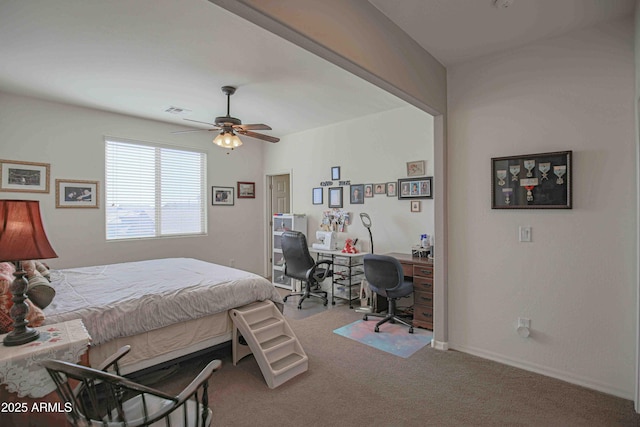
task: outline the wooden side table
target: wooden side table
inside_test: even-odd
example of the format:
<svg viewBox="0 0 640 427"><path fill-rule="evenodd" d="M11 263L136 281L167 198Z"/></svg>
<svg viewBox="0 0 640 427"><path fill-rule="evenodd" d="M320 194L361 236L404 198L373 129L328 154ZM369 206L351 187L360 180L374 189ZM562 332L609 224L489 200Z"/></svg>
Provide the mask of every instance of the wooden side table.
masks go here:
<svg viewBox="0 0 640 427"><path fill-rule="evenodd" d="M65 415L65 409L55 392L56 387L45 368L39 362L49 359L56 359L75 363L79 362L88 365L88 348L91 338L80 319L38 327L40 334L38 340L19 346L10 347L0 346L0 418L0 426L39 426L68 425ZM0 335L1 341L5 335Z"/></svg>

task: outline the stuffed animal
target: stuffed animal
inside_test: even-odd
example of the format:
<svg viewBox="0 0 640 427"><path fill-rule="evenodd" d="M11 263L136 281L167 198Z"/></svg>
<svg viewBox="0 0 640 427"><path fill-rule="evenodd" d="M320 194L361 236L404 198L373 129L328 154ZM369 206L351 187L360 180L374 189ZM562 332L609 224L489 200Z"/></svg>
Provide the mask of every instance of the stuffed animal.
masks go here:
<svg viewBox="0 0 640 427"><path fill-rule="evenodd" d="M346 239L344 249L343 247L342 253L348 253L353 254L358 253L358 251L355 246L356 242L357 244L357 238L355 242L351 239Z"/></svg>

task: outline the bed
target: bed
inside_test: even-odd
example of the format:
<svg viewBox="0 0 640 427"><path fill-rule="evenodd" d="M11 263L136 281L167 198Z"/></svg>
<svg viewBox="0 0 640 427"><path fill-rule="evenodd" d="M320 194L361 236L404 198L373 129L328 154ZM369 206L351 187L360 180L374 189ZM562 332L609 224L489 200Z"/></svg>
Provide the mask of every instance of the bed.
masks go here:
<svg viewBox="0 0 640 427"><path fill-rule="evenodd" d="M50 281L57 294L44 310L45 325L81 318L92 339L88 361L94 367L124 344L129 344L133 349L122 362L122 373L130 373L231 340L232 323L227 313L229 309L245 305L255 301L272 300L282 309L282 298L270 281L256 274L191 258L162 259L56 270L51 270Z"/></svg>

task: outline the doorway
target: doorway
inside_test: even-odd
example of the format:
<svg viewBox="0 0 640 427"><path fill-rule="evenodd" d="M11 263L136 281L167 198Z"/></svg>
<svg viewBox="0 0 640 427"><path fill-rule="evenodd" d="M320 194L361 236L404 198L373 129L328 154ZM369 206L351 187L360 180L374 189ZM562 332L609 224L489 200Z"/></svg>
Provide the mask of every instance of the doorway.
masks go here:
<svg viewBox="0 0 640 427"><path fill-rule="evenodd" d="M266 263L267 279L271 280L272 273L271 266L273 254L273 243L272 222L274 213L291 213L291 173L281 173L266 176L266 180L268 192L267 203L267 216L266 220L267 224L266 228L267 234L266 243L267 241L267 255Z"/></svg>

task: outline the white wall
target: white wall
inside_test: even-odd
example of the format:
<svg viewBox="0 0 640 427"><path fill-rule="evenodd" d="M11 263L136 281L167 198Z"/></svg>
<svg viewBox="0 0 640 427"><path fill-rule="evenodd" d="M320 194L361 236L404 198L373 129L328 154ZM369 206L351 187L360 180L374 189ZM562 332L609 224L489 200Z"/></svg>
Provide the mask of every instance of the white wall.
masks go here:
<svg viewBox="0 0 640 427"><path fill-rule="evenodd" d="M453 348L577 383L630 399L634 396L636 324L636 233L637 190L635 178L633 25L629 19L534 43L514 51L488 57L450 69L448 75L449 98L448 135L450 193L449 344ZM573 210L490 210L490 157L557 151L573 149ZM517 317L531 318L532 336L524 340L516 334ZM532 226L533 243L518 243L517 231L520 225Z"/></svg>
<svg viewBox="0 0 640 427"><path fill-rule="evenodd" d="M315 232L319 227L323 211L328 210L328 189L324 188L324 205L312 205L312 189L324 181L331 181L330 170L332 166L341 166L341 180L348 180L353 184L384 183L407 177L406 162L416 160L426 160L428 177L433 175L433 117L411 106L406 107L284 137L279 144L267 146L264 167L267 174L278 173L291 169L293 177L292 196L293 212L308 214L309 243L315 241ZM353 220L346 233L339 238L342 242L346 237L359 238L365 245L361 249L369 250L369 236L359 217L359 213L366 212L371 216L375 253L394 251L409 253L412 245L417 244L421 233L434 234L433 199L421 199L421 213L411 213L409 201L380 195L365 199L365 204L349 204L349 186L343 186L344 200L344 210L352 213Z"/></svg>
<svg viewBox="0 0 640 427"><path fill-rule="evenodd" d="M233 258L237 268L262 274L264 262L264 228L262 212L265 196L258 190L256 199L236 199L235 206L211 206L211 185L236 187L237 181L256 182L256 190L263 189L262 156L264 143L257 141L246 141L244 145L230 154L211 143L211 137L208 132L172 135L170 131L179 130L179 126L23 97L0 92L0 158L5 159L47 163L51 164L51 192L47 194L1 192L0 199L39 199L48 237L60 258L48 262L55 267L79 266L166 257L191 257L228 265ZM104 135L203 149L208 152L208 236L200 237L154 239L120 242L105 242L104 184ZM100 209L55 209L55 179L66 179L91 180L100 181Z"/></svg>

